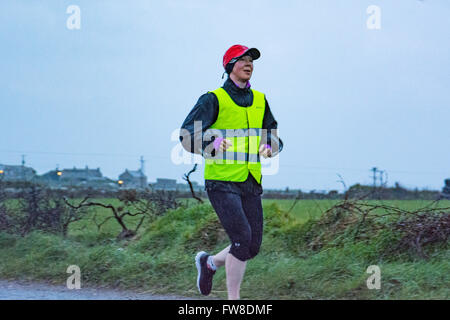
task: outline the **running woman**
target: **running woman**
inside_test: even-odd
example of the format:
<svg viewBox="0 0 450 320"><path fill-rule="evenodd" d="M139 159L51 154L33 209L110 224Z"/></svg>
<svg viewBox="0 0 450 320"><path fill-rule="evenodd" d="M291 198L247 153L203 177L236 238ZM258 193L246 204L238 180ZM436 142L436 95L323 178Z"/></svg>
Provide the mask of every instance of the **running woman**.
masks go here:
<svg viewBox="0 0 450 320"><path fill-rule="evenodd" d="M240 45L232 45L223 56L223 66L228 77L222 87L202 95L183 123L180 132L180 141L185 149L193 153L202 154L205 159L205 187L209 199L230 240L231 244L213 256L203 251L198 252L195 258L195 263L198 271L197 286L201 294L209 295L212 288L212 281L217 268L225 265L228 300L240 299L240 289L246 266L246 262L257 255L261 245L263 233L263 213L261 195L263 193L260 156L267 158L277 155L283 149L283 143L277 135L277 122L274 118L264 94L251 88L250 81L254 69L253 61L260 57L260 50Z"/></svg>

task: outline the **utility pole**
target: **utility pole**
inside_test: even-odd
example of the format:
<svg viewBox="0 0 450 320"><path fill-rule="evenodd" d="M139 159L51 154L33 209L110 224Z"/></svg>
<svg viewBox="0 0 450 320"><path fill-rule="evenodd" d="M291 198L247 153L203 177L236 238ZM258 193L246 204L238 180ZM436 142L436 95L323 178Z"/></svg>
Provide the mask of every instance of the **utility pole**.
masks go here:
<svg viewBox="0 0 450 320"><path fill-rule="evenodd" d="M145 188L145 184L144 171L145 170L144 167L145 162L143 156L141 156L140 159L141 167L140 165L141 176L140 180L141 184L141 188Z"/></svg>
<svg viewBox="0 0 450 320"><path fill-rule="evenodd" d="M383 182L383 178L385 174L385 170L381 170L379 171L380 175L380 184L381 188L385 182Z"/></svg>
<svg viewBox="0 0 450 320"><path fill-rule="evenodd" d="M140 161L141 165L140 169L143 174L144 174L144 167L145 161L143 157L144 156L141 156Z"/></svg>
<svg viewBox="0 0 450 320"><path fill-rule="evenodd" d="M25 180L25 167L24 169L25 163L25 155L22 155L21 170L21 177L22 181Z"/></svg>
<svg viewBox="0 0 450 320"><path fill-rule="evenodd" d="M376 175L377 169L378 168L374 167L371 169L373 172L373 187L376 187Z"/></svg>

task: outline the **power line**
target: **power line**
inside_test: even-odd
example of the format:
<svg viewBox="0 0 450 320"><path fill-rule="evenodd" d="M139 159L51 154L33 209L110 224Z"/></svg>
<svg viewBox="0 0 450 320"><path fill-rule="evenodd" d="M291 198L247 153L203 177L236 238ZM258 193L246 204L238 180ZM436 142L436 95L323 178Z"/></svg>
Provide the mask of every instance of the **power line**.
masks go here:
<svg viewBox="0 0 450 320"><path fill-rule="evenodd" d="M119 157L130 157L134 158L142 156L142 154L136 155L129 154L111 153L85 153L63 152L53 152L37 151L33 151L5 150L0 150L0 153L5 153L28 154L33 154L56 155L79 156L96 156ZM143 155L150 158L162 158L166 159L170 156L152 155Z"/></svg>
<svg viewBox="0 0 450 320"><path fill-rule="evenodd" d="M165 156L161 155L130 154L120 153L83 153L69 152L35 151L13 150L0 150L0 153L10 153L21 154L23 157L25 154L56 155L70 156L105 157L123 157L136 158L144 156L150 159L154 158L165 159L171 158L169 154ZM294 167L297 169L301 169L305 170L312 169L324 170L333 171L343 171L366 172L368 171L368 169L355 168L347 168L339 167L341 168L331 167L313 166L294 164L280 162L280 167ZM450 171L446 172L417 171L399 170L383 170L386 172L392 173L415 174L445 175L450 175ZM372 167L369 171L373 171Z"/></svg>
<svg viewBox="0 0 450 320"><path fill-rule="evenodd" d="M301 169L316 169L320 170L337 171L342 170L346 171L350 171L363 172L371 171L374 169L346 168L337 168L329 167L307 166L303 166L296 164L280 164L280 167L293 167ZM396 170L384 170L384 172L395 173L416 174L427 174L446 175L450 175L450 171L446 172L442 172L420 171L416 171Z"/></svg>

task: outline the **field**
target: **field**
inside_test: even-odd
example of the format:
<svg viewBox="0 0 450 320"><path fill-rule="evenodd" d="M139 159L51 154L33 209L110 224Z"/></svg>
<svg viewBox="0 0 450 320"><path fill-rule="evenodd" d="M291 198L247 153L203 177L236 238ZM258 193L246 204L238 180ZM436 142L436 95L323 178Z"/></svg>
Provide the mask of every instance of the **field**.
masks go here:
<svg viewBox="0 0 450 320"><path fill-rule="evenodd" d="M290 216L296 221L300 223L304 223L310 220L319 219L322 214L336 204L341 200L302 200L297 202L291 210L295 200L281 200L263 199L263 207L266 208L274 204L281 210L286 212L290 210ZM431 201L419 200L392 200L388 201L376 200L369 200L364 203L381 204L396 207L408 210L413 210L425 207L431 203ZM69 236L82 238L92 233L96 235L98 233L95 225L90 218L74 223L69 232ZM100 233L102 237L114 237L120 232L120 228L114 220L109 220L102 228ZM109 209L96 208L97 221L101 221L101 219L110 215ZM120 201L116 199L98 199L96 200L105 204L111 204L119 207ZM184 199L180 201L190 206L197 205L196 199ZM450 207L450 201L441 201L434 206L443 208ZM131 226L135 226L138 222L138 218L133 219L132 216L129 220ZM206 198L201 199L208 205L210 201ZM73 202L81 201L81 198Z"/></svg>
<svg viewBox="0 0 450 320"><path fill-rule="evenodd" d="M367 229L364 237L356 241L347 231L335 229L317 229L316 225L324 212L340 202L328 200L299 200L292 209L293 200L263 200L265 220L263 244L259 255L248 263L241 294L243 299L448 299L450 295L450 250L447 242L431 245L426 248L427 258L420 257L410 251L399 251L394 254L387 254L399 236L387 227L375 233ZM121 229L113 219L104 224L99 231L92 219L95 213L97 222L111 213L107 209L97 208L80 221L71 224L67 237L35 231L24 237L0 232L0 278L44 280L55 283L65 283L68 276L66 270L69 265L77 265L81 268L82 286L103 286L133 289L158 293L174 293L179 295L199 297L196 287L196 270L193 259L198 250L217 252L227 245L227 238L217 221L216 216L208 201L203 204L196 204L193 199L183 200L188 206L171 210L151 223L145 224L133 239L120 241L115 238ZM365 203L382 205L411 210L415 210L429 205L431 201L368 201ZM365 282L370 275L366 271L370 265L378 265L381 271L381 289L369 290ZM212 297L226 298L225 272L222 267L215 275ZM450 201L441 201L432 207L450 208ZM98 199L103 203L120 204L117 199ZM131 226L138 224L138 219L132 217L126 222ZM311 246L319 238L323 243L318 247ZM377 214L383 215L383 210L379 208ZM381 220L388 225L392 220Z"/></svg>

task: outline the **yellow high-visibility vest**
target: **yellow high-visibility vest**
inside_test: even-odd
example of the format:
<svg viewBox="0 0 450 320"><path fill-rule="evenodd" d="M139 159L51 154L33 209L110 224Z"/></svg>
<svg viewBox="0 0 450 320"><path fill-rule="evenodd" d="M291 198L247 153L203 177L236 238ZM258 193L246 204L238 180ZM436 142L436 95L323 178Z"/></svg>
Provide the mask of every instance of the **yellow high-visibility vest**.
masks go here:
<svg viewBox="0 0 450 320"><path fill-rule="evenodd" d="M204 178L210 180L216 180L240 182L245 181L250 173L260 185L261 181L261 167L259 151L265 107L265 98L264 94L255 90L251 89L253 93L253 102L251 106L247 107L242 107L236 104L229 95L222 87L210 92L212 92L216 95L219 103L219 110L216 122L206 131L204 136L207 140L213 135L222 137L232 142L232 146L228 148L225 152L216 151L214 157L209 156L205 156L205 165ZM212 143L205 149L210 152L213 148Z"/></svg>

